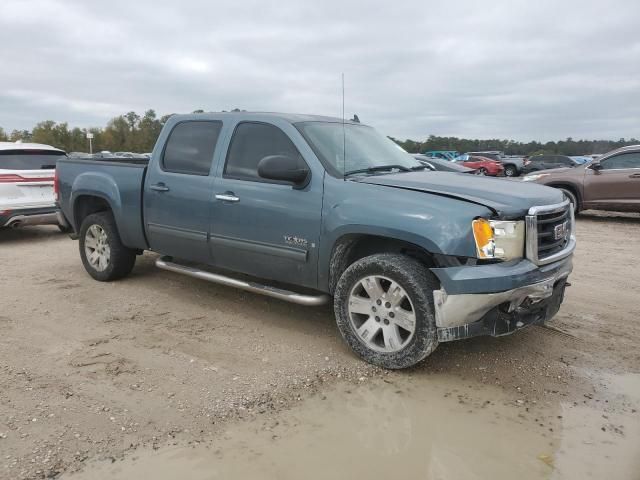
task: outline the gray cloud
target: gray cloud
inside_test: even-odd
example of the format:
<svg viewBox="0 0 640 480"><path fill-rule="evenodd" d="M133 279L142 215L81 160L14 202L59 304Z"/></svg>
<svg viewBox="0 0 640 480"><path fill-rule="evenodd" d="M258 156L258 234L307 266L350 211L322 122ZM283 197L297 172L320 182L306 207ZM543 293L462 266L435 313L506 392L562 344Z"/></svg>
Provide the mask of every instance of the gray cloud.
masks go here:
<svg viewBox="0 0 640 480"><path fill-rule="evenodd" d="M421 2L326 1L321 2L237 0L226 5L209 1L164 1L4 0L0 16L0 125L6 129L31 128L38 120L51 119L81 126L102 126L111 117L129 110L155 109L160 113L238 108L340 115L340 72L346 74L347 110L393 137L421 139L430 134L475 137L532 139L640 137L640 36L638 30L640 3L635 0L600 2L569 1Z"/></svg>

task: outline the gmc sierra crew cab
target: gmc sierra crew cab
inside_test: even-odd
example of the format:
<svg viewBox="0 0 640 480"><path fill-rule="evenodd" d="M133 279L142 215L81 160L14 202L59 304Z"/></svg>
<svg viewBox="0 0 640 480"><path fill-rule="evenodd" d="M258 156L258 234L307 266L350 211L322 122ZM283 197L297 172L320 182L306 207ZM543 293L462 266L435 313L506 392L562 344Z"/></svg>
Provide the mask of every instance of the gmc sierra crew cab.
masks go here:
<svg viewBox="0 0 640 480"><path fill-rule="evenodd" d="M332 301L338 327L347 344L366 361L387 368L405 368L422 361L440 343L480 335L504 336L528 325L544 323L554 316L562 302L575 244L572 206L561 191L544 186L431 170L368 125L332 118L306 115L235 112L172 116L163 128L150 159L95 160L65 159L58 161L55 183L60 219L74 231L84 269L97 281L111 281L128 276L138 255L147 249L159 253L155 265L167 270L310 306Z"/></svg>

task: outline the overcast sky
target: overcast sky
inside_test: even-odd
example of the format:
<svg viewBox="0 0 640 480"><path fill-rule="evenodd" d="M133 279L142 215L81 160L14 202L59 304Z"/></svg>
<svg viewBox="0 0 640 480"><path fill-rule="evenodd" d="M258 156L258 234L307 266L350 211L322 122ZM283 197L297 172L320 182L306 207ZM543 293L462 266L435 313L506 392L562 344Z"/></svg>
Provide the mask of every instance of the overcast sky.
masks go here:
<svg viewBox="0 0 640 480"><path fill-rule="evenodd" d="M422 139L430 134L480 138L550 139L640 137L640 1L482 1L464 0L444 2L417 0L407 1L287 0L267 1L49 0L2 0L0 7L0 125L6 130L30 128L38 121L50 119L76 126L103 126L109 118L131 110L140 112L153 107L159 114L188 112L200 108L209 111L241 109L341 115L340 75L346 73L346 114L357 113L361 120L394 137Z"/></svg>

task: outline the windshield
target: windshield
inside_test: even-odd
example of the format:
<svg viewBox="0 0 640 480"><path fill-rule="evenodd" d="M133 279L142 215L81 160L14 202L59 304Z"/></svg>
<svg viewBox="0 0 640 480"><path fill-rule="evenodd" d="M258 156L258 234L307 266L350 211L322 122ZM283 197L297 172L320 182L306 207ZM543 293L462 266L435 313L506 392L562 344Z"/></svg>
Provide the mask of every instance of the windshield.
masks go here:
<svg viewBox="0 0 640 480"><path fill-rule="evenodd" d="M5 151L0 151L0 169L17 170L29 170L54 169L58 159L65 157L64 153L59 151L39 150L7 150Z"/></svg>
<svg viewBox="0 0 640 480"><path fill-rule="evenodd" d="M296 125L302 134L331 174L340 177L345 173L387 166L392 166L406 170L422 166L423 165L391 140L382 135L372 128L364 125L344 124L344 131L342 123L316 122L304 122Z"/></svg>

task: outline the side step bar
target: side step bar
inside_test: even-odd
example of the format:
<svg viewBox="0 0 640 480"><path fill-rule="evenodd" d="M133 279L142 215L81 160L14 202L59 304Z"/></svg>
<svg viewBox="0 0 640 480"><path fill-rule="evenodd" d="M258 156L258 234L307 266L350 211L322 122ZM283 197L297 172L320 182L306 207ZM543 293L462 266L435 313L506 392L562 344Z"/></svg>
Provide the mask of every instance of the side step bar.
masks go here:
<svg viewBox="0 0 640 480"><path fill-rule="evenodd" d="M158 268L182 274L211 282L233 287L302 305L309 306L316 306L326 304L330 298L327 294L311 295L304 295L278 288L240 280L214 273L179 264L172 262L170 257L161 257L154 262Z"/></svg>

